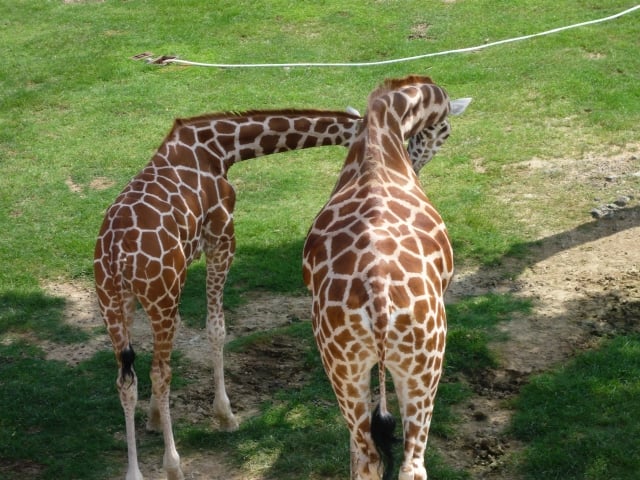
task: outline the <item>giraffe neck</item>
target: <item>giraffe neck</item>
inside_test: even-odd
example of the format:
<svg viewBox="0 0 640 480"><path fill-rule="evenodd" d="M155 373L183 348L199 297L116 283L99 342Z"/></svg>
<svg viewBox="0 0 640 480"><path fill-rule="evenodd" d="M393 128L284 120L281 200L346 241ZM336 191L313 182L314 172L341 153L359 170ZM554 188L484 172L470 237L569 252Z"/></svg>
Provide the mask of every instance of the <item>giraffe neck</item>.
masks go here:
<svg viewBox="0 0 640 480"><path fill-rule="evenodd" d="M329 145L337 145L350 146L362 121L359 116L345 112L310 110L283 110L281 111L253 111L237 114L218 114L177 120L171 133L165 142L166 148L159 151L160 156L165 158L172 164L183 160L200 162L200 168L224 175L232 165L239 161L286 151Z"/></svg>
<svg viewBox="0 0 640 480"><path fill-rule="evenodd" d="M363 179L376 178L380 176L386 177L394 172L394 181L411 187L418 182L417 175L404 145L406 139L416 136L427 128L445 121L450 109L449 100L446 92L425 77L419 77L424 81L416 83L416 76L400 80L407 85L386 84L371 94L367 113L361 131L350 150L333 193L355 178Z"/></svg>
<svg viewBox="0 0 640 480"><path fill-rule="evenodd" d="M370 122L375 128L386 129L401 137L402 141L417 134L426 128L442 122L446 119L450 109L449 98L442 88L432 83L421 83L407 86L398 90L375 92L371 96L369 103L369 110Z"/></svg>

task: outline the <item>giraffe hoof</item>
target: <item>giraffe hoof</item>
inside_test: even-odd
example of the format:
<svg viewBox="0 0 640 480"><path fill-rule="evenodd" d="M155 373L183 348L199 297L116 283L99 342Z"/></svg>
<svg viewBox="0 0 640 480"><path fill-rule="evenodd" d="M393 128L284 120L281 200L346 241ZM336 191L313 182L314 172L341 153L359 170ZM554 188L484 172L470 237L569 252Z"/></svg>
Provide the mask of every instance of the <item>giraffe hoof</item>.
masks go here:
<svg viewBox="0 0 640 480"><path fill-rule="evenodd" d="M163 432L162 425L159 419L156 419L152 417L149 417L146 424L146 431L151 432Z"/></svg>
<svg viewBox="0 0 640 480"><path fill-rule="evenodd" d="M237 420L234 416L223 418L218 418L220 429L224 431L230 432L237 431L239 427L239 424Z"/></svg>
<svg viewBox="0 0 640 480"><path fill-rule="evenodd" d="M171 468L167 468L166 470L167 476L167 480L184 480L184 475L180 467L175 467Z"/></svg>
<svg viewBox="0 0 640 480"><path fill-rule="evenodd" d="M142 474L138 468L136 466L136 468L128 470L125 477L125 480L144 480Z"/></svg>

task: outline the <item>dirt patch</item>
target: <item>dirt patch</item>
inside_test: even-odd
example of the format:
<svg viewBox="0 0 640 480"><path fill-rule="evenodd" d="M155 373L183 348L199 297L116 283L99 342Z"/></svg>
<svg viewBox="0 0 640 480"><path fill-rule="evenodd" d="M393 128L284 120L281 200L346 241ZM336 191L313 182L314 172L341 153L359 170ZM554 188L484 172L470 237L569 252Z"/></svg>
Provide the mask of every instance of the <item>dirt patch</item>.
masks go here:
<svg viewBox="0 0 640 480"><path fill-rule="evenodd" d="M70 176L65 179L65 183L68 188L70 192L77 194L84 198L86 189L99 191L104 190L110 188L115 185L114 181L105 177L97 177L92 180L88 185L82 185L75 182Z"/></svg>
<svg viewBox="0 0 640 480"><path fill-rule="evenodd" d="M500 359L500 368L473 381L474 397L457 409L462 421L454 438L448 440L432 439L451 464L469 471L474 479L513 480L519 478L513 467L513 454L523 447L505 433L512 414L508 400L518 394L530 375L550 369L583 350L597 346L601 339L611 335L640 331L640 249L636 248L640 230L639 175L640 163L634 146L633 152L618 152L608 157L594 157L556 162L535 160L528 163L522 176L551 175L562 179L547 190L552 193L525 193L535 182L523 182L523 191L519 195L521 216L526 219L535 208L531 205L543 199L550 205L561 196L560 191L570 188L583 188L590 196L583 204L583 224L554 234L551 227L546 236L526 246L529 253L526 259L505 259L499 267L459 272L448 294L448 301L452 302L468 295L511 292L514 296L534 301L531 315L518 315L498 327L508 339L491 344ZM608 216L592 220L589 204L610 205L623 195L631 200L621 207L612 207Z"/></svg>
<svg viewBox="0 0 640 480"><path fill-rule="evenodd" d="M599 220L565 235L552 236L533 249L534 258L519 265L505 266L506 271L512 269L512 277L505 278L493 272L480 271L462 273L452 287L451 297L458 295L511 292L515 296L533 300L532 315L519 315L498 327L506 334L507 340L493 343L492 347L500 359L500 368L473 382L475 396L457 409L462 421L455 437L447 441L432 439L451 463L470 472L475 479L518 479L512 468L512 457L522 446L505 433L512 414L508 400L516 396L531 374L539 373L557 365L584 349L595 347L602 338L615 334L640 331L637 321L640 316L640 250L636 246L640 228L640 209L636 207L618 213L618 220Z"/></svg>
<svg viewBox="0 0 640 480"><path fill-rule="evenodd" d="M452 303L465 296L508 292L534 303L531 315L518 315L499 327L507 338L491 345L501 361L499 368L471 381L475 396L457 408L461 421L454 436L446 440L432 437L429 444L440 451L451 465L469 471L474 479L518 480L510 459L523 446L505 433L512 414L508 400L514 397L532 374L547 370L585 349L595 347L602 338L613 334L640 331L637 320L640 316L640 201L640 161L635 147L606 157L589 156L581 159L553 161L535 159L509 168L522 172L522 184L513 188L511 195L504 189L505 201L516 202L519 214L543 225L541 238L525 246L530 255L522 259L506 258L498 268L460 269L446 299ZM242 354L230 353L226 356L228 388L234 410L242 421L254 415L257 407L276 388L305 381L299 346L286 337L276 336ZM194 381L173 396L172 413L175 419L198 422L210 417L213 392L208 342L203 330L181 326L175 347L185 354L194 368L184 374ZM310 298L254 294L241 309L226 313L229 338L310 319ZM44 286L49 293L66 299L65 317L69 323L94 333L101 324L93 291L89 286L70 283L55 283ZM551 205L569 188L582 188L589 197L581 203L582 217L575 228L562 229L538 215L540 203ZM232 471L215 451L183 455L184 470L188 479L223 478L232 480L249 478L245 472ZM49 358L63 360L73 364L89 358L98 350L111 348L107 336L100 333L85 345L69 347L53 344L45 345ZM630 200L605 218L592 219L589 212L591 207L612 202L623 194ZM137 348L151 351L149 326L140 313L134 331ZM160 458L141 458L143 475L150 480L164 478ZM531 176L556 179L545 194L532 189Z"/></svg>
<svg viewBox="0 0 640 480"><path fill-rule="evenodd" d="M301 367L302 346L287 337L275 335L262 342L257 342L240 353L225 353L225 369L227 388L234 413L241 422L257 414L259 405L271 398L272 392L280 389L303 384L308 373ZM212 402L214 397L213 370L210 361L210 347L204 330L183 325L179 329L175 342L175 350L179 351L188 359L191 368L180 373L191 381L186 387L172 394L171 412L174 421L200 423L213 418ZM94 334L102 325L94 289L89 285L71 282L52 282L43 286L48 294L65 299L64 319L68 324L92 334L90 340L83 344L65 345L46 341L41 343L47 359L63 361L75 365L90 358L99 350L111 350L111 344L106 332ZM225 312L228 340L260 331L271 329L310 319L310 298L253 293L248 295L248 302L237 310ZM191 452L181 458L187 480L209 480L214 477L231 480L259 480L244 472L234 471L227 466L223 457L215 452ZM133 329L136 351L151 352L152 347L150 326L143 312L138 309ZM166 478L162 468L162 458L139 458L140 467L145 479L162 480ZM137 432L138 442L144 442L148 434L142 425ZM143 411L148 411L148 399L140 397L138 407ZM124 431L120 434L125 441ZM114 381L116 373L114 361Z"/></svg>

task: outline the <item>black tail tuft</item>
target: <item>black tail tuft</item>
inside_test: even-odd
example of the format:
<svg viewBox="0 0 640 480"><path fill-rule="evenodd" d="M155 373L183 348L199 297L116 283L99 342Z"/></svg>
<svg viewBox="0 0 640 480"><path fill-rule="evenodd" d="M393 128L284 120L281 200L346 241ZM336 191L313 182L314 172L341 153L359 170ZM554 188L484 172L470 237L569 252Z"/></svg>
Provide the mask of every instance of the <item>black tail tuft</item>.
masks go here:
<svg viewBox="0 0 640 480"><path fill-rule="evenodd" d="M395 419L390 413L382 414L380 411L380 405L377 405L373 413L371 421L371 435L374 443L382 459L383 467L383 480L391 480L394 474L395 461L394 460L394 445L399 441L394 434L396 423Z"/></svg>
<svg viewBox="0 0 640 480"><path fill-rule="evenodd" d="M135 374L133 369L133 365L135 360L135 353L131 345L130 345L121 352L120 357L122 363L121 374L123 381L130 377L131 379L131 383L133 383L135 378Z"/></svg>

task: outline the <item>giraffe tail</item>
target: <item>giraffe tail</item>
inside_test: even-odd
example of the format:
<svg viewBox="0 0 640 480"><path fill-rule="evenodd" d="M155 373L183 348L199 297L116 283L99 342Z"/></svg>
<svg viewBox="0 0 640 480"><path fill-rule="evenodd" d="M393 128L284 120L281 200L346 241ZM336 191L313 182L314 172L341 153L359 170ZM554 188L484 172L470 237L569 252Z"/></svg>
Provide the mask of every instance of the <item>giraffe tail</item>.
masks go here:
<svg viewBox="0 0 640 480"><path fill-rule="evenodd" d="M383 480L392 480L395 468L394 447L400 441L394 434L396 425L396 421L392 414L387 411L382 411L380 402L373 411L371 422L371 435L374 443L382 460L383 468Z"/></svg>
<svg viewBox="0 0 640 480"><path fill-rule="evenodd" d="M113 337L111 338L120 366L120 378L123 384L128 380L131 387L136 381L136 377L134 366L136 355L130 342L130 334L128 330L133 320L128 317L133 314L132 310L127 306L127 294L123 285L123 272L117 259L118 252L110 251L110 263L104 269L106 276L101 288L104 294L110 298L109 310L109 315L105 306L100 301L103 318L108 325L107 316L110 315L112 322L120 325L122 331L121 334L124 340L117 340Z"/></svg>
<svg viewBox="0 0 640 480"><path fill-rule="evenodd" d="M372 319L376 341L376 348L378 356L378 370L380 399L372 414L370 432L374 444L381 458L383 469L382 480L391 480L394 476L395 467L394 448L401 441L395 435L396 420L388 410L387 405L386 382L386 366L385 368L387 330L389 323L390 313L387 301L390 297L388 281L382 284L377 286L382 304L387 306L381 308L376 318Z"/></svg>

